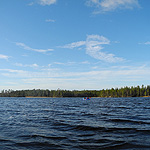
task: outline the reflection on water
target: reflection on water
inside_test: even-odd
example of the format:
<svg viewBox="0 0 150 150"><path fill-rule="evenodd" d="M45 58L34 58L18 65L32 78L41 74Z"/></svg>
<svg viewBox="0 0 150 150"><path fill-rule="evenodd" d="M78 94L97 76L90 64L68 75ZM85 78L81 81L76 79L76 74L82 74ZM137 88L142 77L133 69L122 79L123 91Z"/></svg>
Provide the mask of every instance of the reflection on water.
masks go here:
<svg viewBox="0 0 150 150"><path fill-rule="evenodd" d="M102 149L150 149L150 139L149 141L150 133L150 98L93 98L88 101L83 101L82 98L0 98L0 149L5 150L46 150L51 149L68 150L87 149L91 150Z"/></svg>

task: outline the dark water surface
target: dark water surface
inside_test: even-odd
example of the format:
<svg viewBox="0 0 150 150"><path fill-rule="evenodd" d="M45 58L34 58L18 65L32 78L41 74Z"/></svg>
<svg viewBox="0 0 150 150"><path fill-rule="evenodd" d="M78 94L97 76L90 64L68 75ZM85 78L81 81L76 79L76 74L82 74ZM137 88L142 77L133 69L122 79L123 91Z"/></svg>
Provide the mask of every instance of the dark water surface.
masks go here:
<svg viewBox="0 0 150 150"><path fill-rule="evenodd" d="M88 101L83 101L82 98L0 98L0 150L70 150L96 150L100 149L104 150L108 149L113 150L120 149L141 150L145 149L150 150L150 98L93 98Z"/></svg>

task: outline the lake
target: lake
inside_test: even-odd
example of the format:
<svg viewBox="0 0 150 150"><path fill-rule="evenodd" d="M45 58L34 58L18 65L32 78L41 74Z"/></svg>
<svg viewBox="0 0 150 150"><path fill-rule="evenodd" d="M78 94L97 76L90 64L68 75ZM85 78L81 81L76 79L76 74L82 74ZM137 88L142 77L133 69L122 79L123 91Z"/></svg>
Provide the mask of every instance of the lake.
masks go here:
<svg viewBox="0 0 150 150"><path fill-rule="evenodd" d="M137 150L150 149L150 98L93 98L90 100L82 100L82 98L6 98L2 97L4 98L0 98L0 149L3 150L102 150L111 150L122 149Z"/></svg>

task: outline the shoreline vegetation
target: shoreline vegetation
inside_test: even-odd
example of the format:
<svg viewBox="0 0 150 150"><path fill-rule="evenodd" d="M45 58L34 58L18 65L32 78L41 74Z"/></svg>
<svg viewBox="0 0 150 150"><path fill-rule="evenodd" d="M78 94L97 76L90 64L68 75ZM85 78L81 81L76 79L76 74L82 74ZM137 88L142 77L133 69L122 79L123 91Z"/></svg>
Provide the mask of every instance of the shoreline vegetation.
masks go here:
<svg viewBox="0 0 150 150"><path fill-rule="evenodd" d="M140 88L140 86L132 87L134 86L130 87L115 88L98 90L63 90L59 89L55 90L50 90L46 89L46 90L41 89L25 90L6 90L2 90L0 93L0 97L19 97L36 98L49 98L66 97L93 97L97 98L102 97L150 97L150 85L146 86L142 85Z"/></svg>

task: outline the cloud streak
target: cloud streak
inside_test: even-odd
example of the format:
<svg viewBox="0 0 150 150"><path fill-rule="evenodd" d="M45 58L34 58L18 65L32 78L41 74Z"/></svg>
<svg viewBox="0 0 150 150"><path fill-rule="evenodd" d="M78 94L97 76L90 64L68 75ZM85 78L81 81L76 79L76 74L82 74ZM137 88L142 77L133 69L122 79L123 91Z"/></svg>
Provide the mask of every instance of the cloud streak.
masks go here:
<svg viewBox="0 0 150 150"><path fill-rule="evenodd" d="M37 72L26 71L22 70L4 69L0 69L1 75L6 76L4 77L9 77L10 81L12 80L14 83L15 79L19 78L21 80L17 80L15 83L21 83L21 85L22 86L26 87L26 85L30 86L30 85L34 87L35 88L39 88L39 84L41 89L42 88L57 88L59 87L65 89L67 88L72 89L83 89L100 88L100 83L110 84L111 82L111 88L115 81L117 81L123 83L124 81L125 85L128 82L132 84L137 81L139 82L144 81L142 82L147 82L149 79L150 73L150 69L149 67L144 65L145 66L139 66L135 67L131 66L122 66L112 67L101 69L101 70L81 72L62 72L59 70L44 70ZM20 84L18 84L17 88L21 88L20 87ZM104 84L101 88L103 88ZM125 86L124 85L120 85L123 86Z"/></svg>
<svg viewBox="0 0 150 150"><path fill-rule="evenodd" d="M86 54L87 54L92 57L96 59L103 60L101 61L109 62L111 63L124 61L124 59L119 57L117 57L113 54L109 53L111 54L101 51L104 49L103 45L109 45L110 43L110 42L106 37L97 35L88 35L86 41L73 42L73 43L62 46L62 48L67 48L71 49L83 46L85 46Z"/></svg>
<svg viewBox="0 0 150 150"><path fill-rule="evenodd" d="M150 45L150 41L146 41L148 42L142 43L145 45Z"/></svg>
<svg viewBox="0 0 150 150"><path fill-rule="evenodd" d="M38 4L39 3L41 5L45 6L46 5L50 5L55 4L57 0L39 0Z"/></svg>
<svg viewBox="0 0 150 150"><path fill-rule="evenodd" d="M78 41L80 42L76 42L62 46L60 47L63 48L67 48L72 49L77 47L84 46L86 43L86 41Z"/></svg>
<svg viewBox="0 0 150 150"><path fill-rule="evenodd" d="M3 59L8 60L9 56L1 54L0 55L0 59Z"/></svg>
<svg viewBox="0 0 150 150"><path fill-rule="evenodd" d="M51 51L53 51L53 49L38 49L32 48L28 46L23 43L16 42L16 45L26 50L35 51L35 52L44 53Z"/></svg>
<svg viewBox="0 0 150 150"><path fill-rule="evenodd" d="M140 6L138 2L138 0L87 0L86 4L89 6L93 7L93 6L97 8L97 11L93 12L95 13L99 13L104 12L113 11L117 9L133 9L134 7L138 7Z"/></svg>
<svg viewBox="0 0 150 150"><path fill-rule="evenodd" d="M27 67L38 68L40 66L36 64L37 63L31 64L24 64L26 65L19 63L15 63L16 66L23 67Z"/></svg>
<svg viewBox="0 0 150 150"><path fill-rule="evenodd" d="M54 24L55 20L51 19L47 19L44 21L49 22L53 22Z"/></svg>

